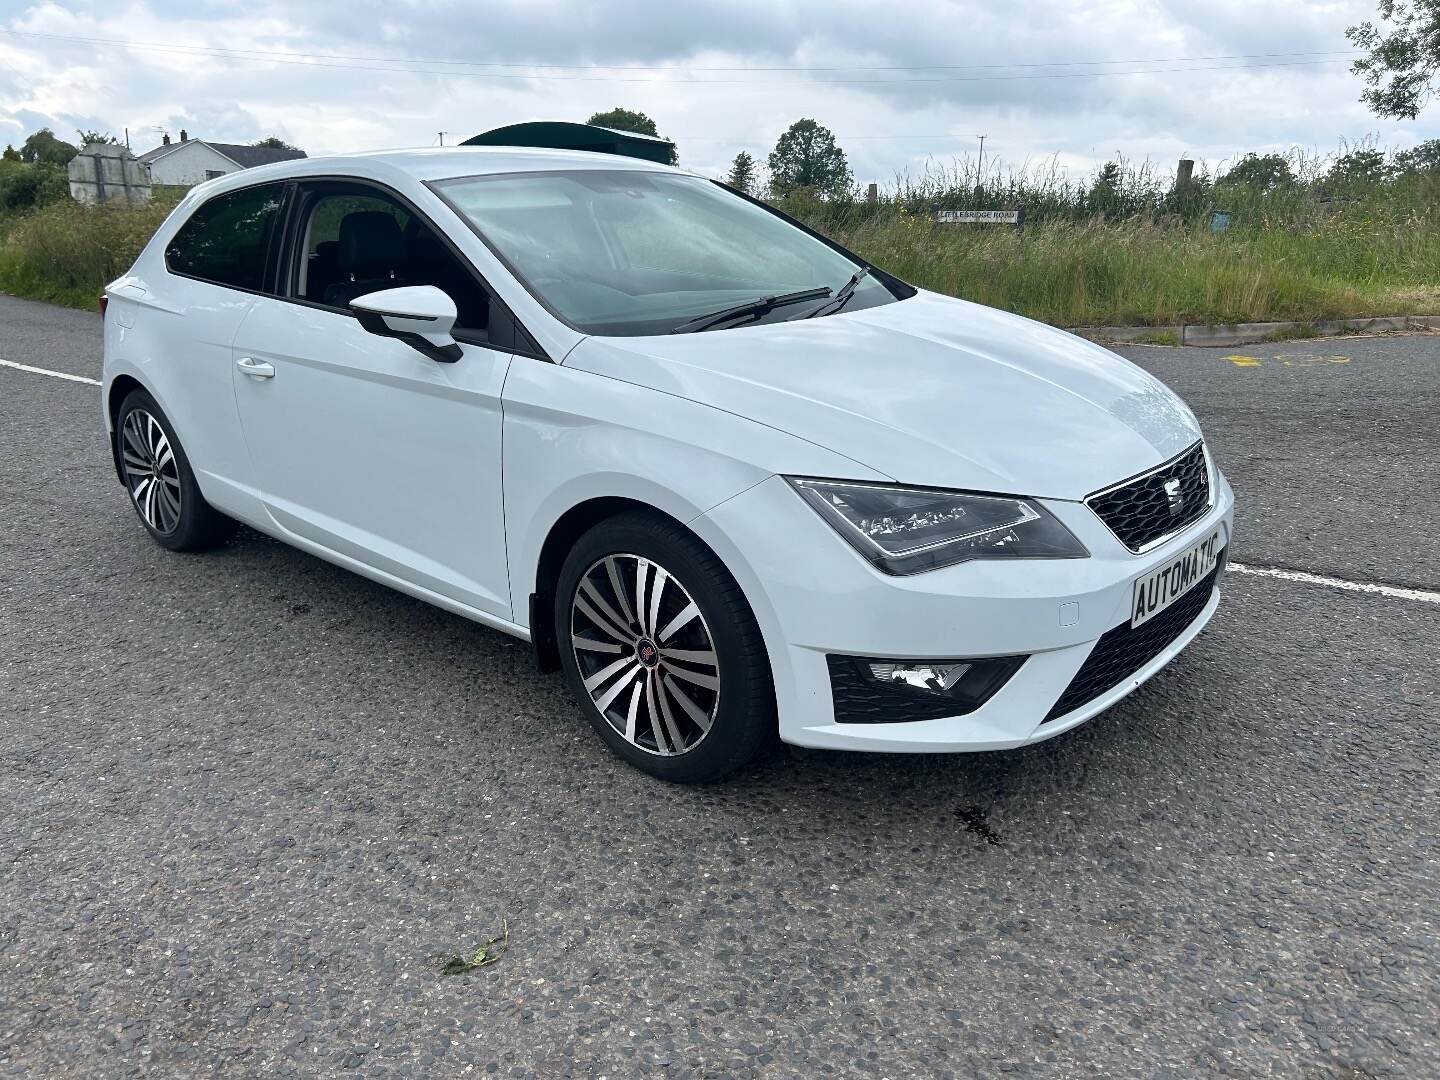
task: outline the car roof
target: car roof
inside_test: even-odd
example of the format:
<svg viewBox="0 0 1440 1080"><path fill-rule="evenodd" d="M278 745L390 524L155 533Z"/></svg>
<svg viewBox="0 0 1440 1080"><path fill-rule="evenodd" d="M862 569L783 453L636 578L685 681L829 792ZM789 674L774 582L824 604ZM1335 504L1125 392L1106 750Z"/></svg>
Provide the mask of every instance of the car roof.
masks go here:
<svg viewBox="0 0 1440 1080"><path fill-rule="evenodd" d="M516 147L461 146L384 150L347 155L320 156L256 167L233 173L201 185L210 192L286 178L342 175L373 176L379 173L400 173L422 182L468 176L545 171L597 170L602 169L690 174L672 167L630 157L585 151Z"/></svg>

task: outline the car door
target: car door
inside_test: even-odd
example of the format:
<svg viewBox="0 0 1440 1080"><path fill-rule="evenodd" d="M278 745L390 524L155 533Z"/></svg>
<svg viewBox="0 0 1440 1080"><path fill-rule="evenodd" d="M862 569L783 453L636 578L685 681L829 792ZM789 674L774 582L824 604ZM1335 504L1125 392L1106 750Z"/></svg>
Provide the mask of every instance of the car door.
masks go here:
<svg viewBox="0 0 1440 1080"><path fill-rule="evenodd" d="M501 483L501 395L512 349L489 343L489 296L471 270L418 214L387 192L346 182L300 182L293 193L278 298L261 297L246 315L233 342L235 398L261 501L278 528L422 590L508 620L511 615L505 553ZM347 309L350 298L400 284L438 284L457 301L462 355L455 363L439 363L398 340L371 335ZM349 244L348 264L336 254L341 240ZM396 223L377 232L374 227L388 213ZM345 228L364 217L367 233Z"/></svg>

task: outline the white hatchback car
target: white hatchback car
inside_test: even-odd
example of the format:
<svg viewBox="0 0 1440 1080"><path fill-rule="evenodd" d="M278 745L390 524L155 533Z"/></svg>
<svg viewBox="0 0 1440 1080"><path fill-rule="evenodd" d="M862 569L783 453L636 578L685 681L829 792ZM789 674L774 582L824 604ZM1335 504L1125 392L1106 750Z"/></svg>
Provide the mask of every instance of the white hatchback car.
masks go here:
<svg viewBox="0 0 1440 1080"><path fill-rule="evenodd" d="M886 751L956 751L1013 748L1064 732L1116 702L1169 662L1213 616L1231 533L1233 498L1189 409L1158 380L1108 351L1046 325L913 288L757 201L671 167L593 153L458 147L303 160L231 174L193 189L106 297L103 407L118 472L146 528L165 547L190 551L223 542L237 521L463 616L531 641L543 668L561 668L597 731L623 759L669 781L708 780L742 764L773 736L803 746Z"/></svg>

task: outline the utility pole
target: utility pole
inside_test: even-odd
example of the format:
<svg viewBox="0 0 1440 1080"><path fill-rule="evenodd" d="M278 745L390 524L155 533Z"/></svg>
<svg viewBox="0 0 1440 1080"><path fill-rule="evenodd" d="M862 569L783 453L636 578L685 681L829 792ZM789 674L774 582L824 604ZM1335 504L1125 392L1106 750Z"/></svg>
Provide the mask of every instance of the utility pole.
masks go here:
<svg viewBox="0 0 1440 1080"><path fill-rule="evenodd" d="M442 147L444 146L444 132L440 131L438 134L438 145Z"/></svg>
<svg viewBox="0 0 1440 1080"><path fill-rule="evenodd" d="M977 197L980 192L982 187L983 165L984 143L988 135L986 134L980 134L976 136L979 141L979 159L977 164L976 185L976 189Z"/></svg>

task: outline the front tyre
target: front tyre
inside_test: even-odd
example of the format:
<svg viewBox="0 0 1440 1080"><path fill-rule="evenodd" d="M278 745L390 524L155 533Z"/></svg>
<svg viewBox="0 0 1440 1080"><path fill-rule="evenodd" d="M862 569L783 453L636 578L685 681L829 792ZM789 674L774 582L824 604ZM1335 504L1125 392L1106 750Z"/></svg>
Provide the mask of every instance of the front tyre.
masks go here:
<svg viewBox="0 0 1440 1080"><path fill-rule="evenodd" d="M115 438L122 476L133 506L148 532L159 544L174 551L200 551L220 545L235 532L236 523L210 506L203 498L186 455L167 418L149 393L136 389L125 398L117 415Z"/></svg>
<svg viewBox="0 0 1440 1080"><path fill-rule="evenodd" d="M566 558L556 592L554 622L564 675L598 733L616 754L649 774L672 782L693 783L716 779L753 759L775 732L775 697L767 655L755 618L737 584L716 556L685 529L656 515L635 512L604 521L583 535Z"/></svg>

